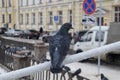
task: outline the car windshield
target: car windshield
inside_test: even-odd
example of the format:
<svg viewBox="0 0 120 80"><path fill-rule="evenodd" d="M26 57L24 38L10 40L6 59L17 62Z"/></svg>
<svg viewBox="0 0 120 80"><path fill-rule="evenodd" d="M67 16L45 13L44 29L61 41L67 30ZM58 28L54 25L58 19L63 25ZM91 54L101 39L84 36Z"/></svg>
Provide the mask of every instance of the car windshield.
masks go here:
<svg viewBox="0 0 120 80"><path fill-rule="evenodd" d="M93 32L91 31L92 32L88 32L82 36L81 35L81 39L78 41L82 42L86 42L91 41Z"/></svg>

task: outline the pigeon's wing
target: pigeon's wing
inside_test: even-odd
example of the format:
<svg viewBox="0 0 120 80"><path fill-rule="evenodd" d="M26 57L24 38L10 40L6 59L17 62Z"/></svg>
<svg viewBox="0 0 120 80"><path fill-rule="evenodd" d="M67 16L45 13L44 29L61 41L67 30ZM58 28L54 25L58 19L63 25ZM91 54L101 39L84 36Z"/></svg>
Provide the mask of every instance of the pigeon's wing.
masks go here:
<svg viewBox="0 0 120 80"><path fill-rule="evenodd" d="M67 36L56 35L56 36L51 37L50 41L49 46L50 53L52 53L56 50L54 49L57 48L59 52L59 53L68 51L69 49L70 44L71 40L68 34ZM64 56L64 53L63 54ZM66 55L66 54L65 53L65 55Z"/></svg>
<svg viewBox="0 0 120 80"><path fill-rule="evenodd" d="M50 55L52 63L55 65L60 66L66 55L68 50L69 50L70 41L71 41L69 36L65 36L57 35L55 36L53 36L50 41L49 46Z"/></svg>

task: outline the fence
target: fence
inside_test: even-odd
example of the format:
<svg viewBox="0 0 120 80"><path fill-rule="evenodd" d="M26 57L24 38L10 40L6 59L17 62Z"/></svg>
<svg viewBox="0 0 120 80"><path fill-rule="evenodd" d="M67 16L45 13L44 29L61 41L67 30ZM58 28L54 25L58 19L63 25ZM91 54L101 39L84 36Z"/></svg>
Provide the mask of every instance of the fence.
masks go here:
<svg viewBox="0 0 120 80"><path fill-rule="evenodd" d="M49 75L51 77L52 73L51 75L48 71L50 67L50 61L45 61L47 62L37 64L37 65L32 66L25 68L24 68L14 71L9 72L5 74L1 74L0 76L0 80L9 80L7 79L12 80L22 78L27 76L29 77L30 75L30 78L34 78L31 80L40 80L42 78L42 80L53 80L57 80L58 78L59 77L59 80L61 80L61 78L58 76L57 75L60 75L58 74L56 75L57 74L53 74L53 77L51 78L48 79ZM72 55L68 57L67 56L63 63L64 64L66 64L82 60L95 56L107 53L113 51L120 49L120 42L118 42L108 45L104 46L88 51L73 55ZM90 80L88 79L87 79L83 77L82 77L77 74L76 77L77 75L77 80ZM77 72L72 74L70 75L72 76L68 76L68 79L65 75L65 79L72 80L72 77L77 73L79 72ZM40 76L36 77L35 76L39 75ZM46 76L47 73L47 78L45 78ZM60 76L63 76L62 73ZM47 70L47 72L43 72L45 71ZM33 75L34 73L34 77L31 76L33 76ZM34 63L36 63L35 60ZM43 75L45 77L42 77ZM54 77L55 75L56 77ZM43 74L44 73L46 74ZM82 78L84 79L81 79Z"/></svg>
<svg viewBox="0 0 120 80"><path fill-rule="evenodd" d="M46 61L44 61L46 58L46 54L48 47L49 46L45 46L42 42L42 44L36 43L38 44L32 43L33 44L26 42L26 43L21 40L17 40L13 38L5 37L0 37L0 63L1 63L7 67L11 70L16 70L30 66L32 66L38 64L43 64L41 63ZM69 72L69 71L64 69L62 73L58 74L53 74L48 70L47 70L40 72L36 72L28 76L25 76L18 79L20 80L24 80L22 79L29 80L73 80L71 79L75 76L77 76L77 78L81 78L83 80L83 79L88 80L90 80L86 78L78 75L80 72L80 70L78 70L74 73ZM34 50L35 54L34 53L34 58L31 54L31 50ZM25 46L25 47L30 50L23 49L21 48ZM0 80L5 80L1 78L0 78ZM69 68L68 66L67 69Z"/></svg>

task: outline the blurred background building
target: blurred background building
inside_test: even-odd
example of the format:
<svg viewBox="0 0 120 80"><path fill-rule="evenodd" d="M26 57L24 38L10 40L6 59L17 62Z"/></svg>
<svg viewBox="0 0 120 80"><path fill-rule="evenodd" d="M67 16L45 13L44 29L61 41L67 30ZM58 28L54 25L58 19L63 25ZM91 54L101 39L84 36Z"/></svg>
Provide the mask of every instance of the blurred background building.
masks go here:
<svg viewBox="0 0 120 80"><path fill-rule="evenodd" d="M13 28L15 26L16 22L15 19L16 21L16 17L15 14L16 16L16 12L15 8L16 4L15 5L16 1L17 0L0 0L0 27L6 26L7 28L9 25L9 28Z"/></svg>
<svg viewBox="0 0 120 80"><path fill-rule="evenodd" d="M9 28L27 29L34 29L39 30L40 27L43 27L44 30L49 31L53 31L58 30L63 23L67 22L71 22L73 25L75 31L82 30L86 30L92 27L90 26L88 26L82 25L82 18L85 14L82 7L83 3L84 0L0 0L0 27L5 26L3 25L8 24ZM102 0L102 25L109 25L111 21L112 22L120 22L120 1L118 0ZM99 15L100 9L99 4L99 0L95 0L96 2L96 10L94 14L91 15L96 17L96 25L99 25ZM58 16L58 22L54 21L54 17Z"/></svg>

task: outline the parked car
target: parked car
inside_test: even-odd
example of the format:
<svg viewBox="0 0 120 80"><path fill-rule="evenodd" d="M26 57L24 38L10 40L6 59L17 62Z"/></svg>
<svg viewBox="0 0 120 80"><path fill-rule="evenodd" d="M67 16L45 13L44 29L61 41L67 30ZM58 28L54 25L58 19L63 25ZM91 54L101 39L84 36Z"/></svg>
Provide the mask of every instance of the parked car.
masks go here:
<svg viewBox="0 0 120 80"><path fill-rule="evenodd" d="M49 42L50 38L56 34L57 32L58 31L53 31L47 34L44 34L42 37L42 41L45 42Z"/></svg>
<svg viewBox="0 0 120 80"><path fill-rule="evenodd" d="M14 37L18 37L24 32L22 30L16 29L9 29L9 30L5 32L5 36Z"/></svg>
<svg viewBox="0 0 120 80"><path fill-rule="evenodd" d="M76 42L81 40L81 37L89 30L84 30L82 31L76 32L74 35L74 43L76 43Z"/></svg>
<svg viewBox="0 0 120 80"><path fill-rule="evenodd" d="M1 27L0 30L0 34L4 34L7 30L7 28L3 27Z"/></svg>
<svg viewBox="0 0 120 80"><path fill-rule="evenodd" d="M36 38L34 39L39 39L40 34L39 31L32 29L28 30L26 30L22 33L20 37L23 38L31 39Z"/></svg>

